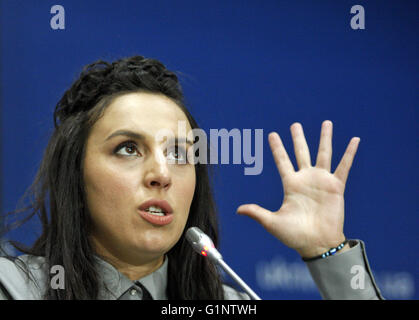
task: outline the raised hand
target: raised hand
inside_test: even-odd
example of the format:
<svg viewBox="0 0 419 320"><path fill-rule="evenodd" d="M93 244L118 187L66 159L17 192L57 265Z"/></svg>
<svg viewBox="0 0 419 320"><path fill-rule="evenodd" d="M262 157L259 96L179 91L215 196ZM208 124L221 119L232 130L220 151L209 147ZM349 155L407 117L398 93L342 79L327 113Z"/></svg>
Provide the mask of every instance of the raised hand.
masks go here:
<svg viewBox="0 0 419 320"><path fill-rule="evenodd" d="M312 257L324 253L332 247L339 245L345 238L343 231L344 217L344 193L346 181L361 138L355 137L351 139L343 156L335 172L331 174L332 144L333 123L327 120L322 123L320 142L315 166L311 165L310 154L301 124L296 122L290 127L294 146L294 150L299 170L295 171L279 135L274 132L269 134L269 143L283 184L284 198L279 210L272 212L256 204L244 204L237 209L237 213L246 215L261 223L263 227L287 246L296 250L303 257Z"/></svg>

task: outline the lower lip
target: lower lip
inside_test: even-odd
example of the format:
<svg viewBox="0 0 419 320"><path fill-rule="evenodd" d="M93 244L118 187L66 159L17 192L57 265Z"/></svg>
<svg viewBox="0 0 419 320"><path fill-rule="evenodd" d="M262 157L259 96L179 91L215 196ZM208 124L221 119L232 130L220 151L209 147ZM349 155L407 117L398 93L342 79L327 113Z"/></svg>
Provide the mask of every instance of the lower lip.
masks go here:
<svg viewBox="0 0 419 320"><path fill-rule="evenodd" d="M166 225L171 223L173 219L173 214L167 214L164 216L159 216L151 214L149 212L141 210L139 210L139 214L140 214L142 218L151 223L155 225Z"/></svg>

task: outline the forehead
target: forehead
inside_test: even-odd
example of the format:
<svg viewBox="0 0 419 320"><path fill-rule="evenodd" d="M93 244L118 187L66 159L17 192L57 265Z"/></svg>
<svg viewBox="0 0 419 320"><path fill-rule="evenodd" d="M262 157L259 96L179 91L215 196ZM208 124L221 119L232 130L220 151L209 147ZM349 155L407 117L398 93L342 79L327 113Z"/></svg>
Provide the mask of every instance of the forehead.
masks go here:
<svg viewBox="0 0 419 320"><path fill-rule="evenodd" d="M148 135L153 136L158 130L163 128L172 130L177 136L179 120L186 122L186 127L188 131L192 129L186 116L179 106L169 98L163 95L148 93L128 93L114 99L110 105L106 109L102 117L95 123L92 134L95 132L101 135L106 135L116 130L123 129L128 129L141 132Z"/></svg>

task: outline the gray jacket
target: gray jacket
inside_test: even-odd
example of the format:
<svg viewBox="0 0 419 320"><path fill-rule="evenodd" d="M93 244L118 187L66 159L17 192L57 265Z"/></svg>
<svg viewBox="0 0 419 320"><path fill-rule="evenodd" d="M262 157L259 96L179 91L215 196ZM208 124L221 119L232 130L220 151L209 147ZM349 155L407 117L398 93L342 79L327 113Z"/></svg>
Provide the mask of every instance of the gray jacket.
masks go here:
<svg viewBox="0 0 419 320"><path fill-rule="evenodd" d="M323 299L355 299L359 300L370 299L383 299L374 279L367 259L364 242L358 240L351 240L349 250L329 257L308 262L306 264L318 288ZM47 282L47 268L44 257L22 255L13 261L0 257L0 299L40 300L46 290ZM167 300L166 292L168 259L166 257L162 266L151 274L136 281L130 280L108 263L98 258L98 266L100 281L99 299L142 300L144 287L154 300ZM224 284L225 299L230 300L245 300L251 298L246 294L238 291ZM23 267L27 267L29 274L25 272Z"/></svg>

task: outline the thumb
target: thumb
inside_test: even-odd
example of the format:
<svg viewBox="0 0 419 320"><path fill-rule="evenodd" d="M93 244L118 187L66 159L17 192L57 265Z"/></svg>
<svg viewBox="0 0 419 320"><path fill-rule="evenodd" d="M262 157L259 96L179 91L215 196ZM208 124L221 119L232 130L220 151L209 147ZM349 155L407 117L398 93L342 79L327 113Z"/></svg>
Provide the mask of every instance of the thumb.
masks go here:
<svg viewBox="0 0 419 320"><path fill-rule="evenodd" d="M256 204L244 204L246 205L241 205L237 210L236 212L241 215L246 215L260 223L261 225L265 227L265 228L271 224L270 222L272 217L272 212L263 208Z"/></svg>

